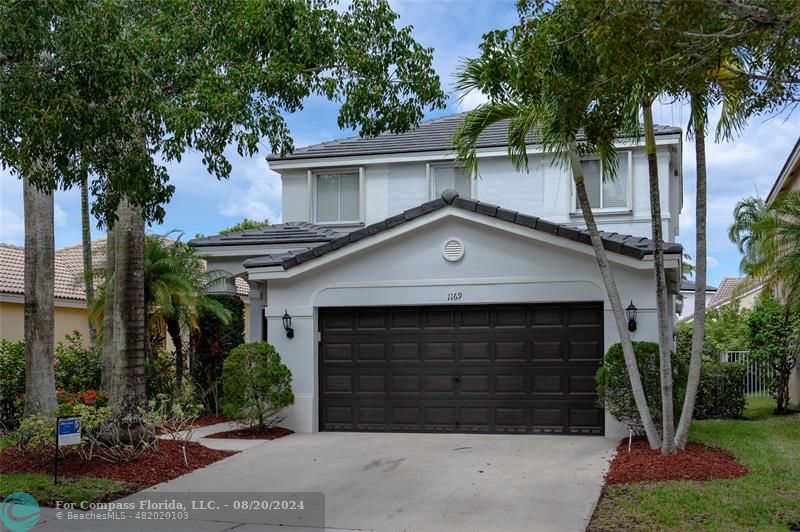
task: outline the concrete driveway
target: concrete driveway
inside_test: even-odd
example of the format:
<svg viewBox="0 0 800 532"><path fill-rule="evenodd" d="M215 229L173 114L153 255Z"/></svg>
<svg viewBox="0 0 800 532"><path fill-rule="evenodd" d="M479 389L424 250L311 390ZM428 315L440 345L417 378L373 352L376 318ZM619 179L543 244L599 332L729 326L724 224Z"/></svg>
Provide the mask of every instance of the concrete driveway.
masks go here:
<svg viewBox="0 0 800 532"><path fill-rule="evenodd" d="M213 490L265 492L282 491L322 492L326 499L326 526L335 529L394 531L494 530L559 531L584 530L600 494L603 474L615 444L615 440L599 437L503 435L341 433L298 434L256 446L222 462L159 486L164 491L209 491Z"/></svg>
<svg viewBox="0 0 800 532"><path fill-rule="evenodd" d="M423 531L583 531L600 495L603 475L616 441L600 437L505 435L343 433L296 434L257 445L227 459L130 497L155 496L155 492L321 492L325 495L326 528L330 530ZM191 523L192 530L280 530L291 532L310 529L292 526L276 527L279 523L266 514L254 519L211 518ZM152 522L124 523L133 529L154 530ZM189 524L161 522L165 530Z"/></svg>

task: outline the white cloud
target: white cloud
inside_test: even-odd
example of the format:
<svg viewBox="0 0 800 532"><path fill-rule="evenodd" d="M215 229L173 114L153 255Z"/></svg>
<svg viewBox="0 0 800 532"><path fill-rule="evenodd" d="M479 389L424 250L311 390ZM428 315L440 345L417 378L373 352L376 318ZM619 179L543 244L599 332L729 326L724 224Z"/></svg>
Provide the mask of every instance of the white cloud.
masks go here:
<svg viewBox="0 0 800 532"><path fill-rule="evenodd" d="M715 257L707 255L707 266L710 270L710 268L715 268L719 266L719 262Z"/></svg>
<svg viewBox="0 0 800 532"><path fill-rule="evenodd" d="M22 216L5 207L0 207L0 241L8 243L18 244L22 244L24 240L24 221Z"/></svg>
<svg viewBox="0 0 800 532"><path fill-rule="evenodd" d="M54 223L55 227L63 227L67 225L68 215L66 211L62 209L58 202L54 202Z"/></svg>
<svg viewBox="0 0 800 532"><path fill-rule="evenodd" d="M480 105L489 101L487 96L481 92L474 89L462 97L458 102L459 111L468 111L473 109Z"/></svg>
<svg viewBox="0 0 800 532"><path fill-rule="evenodd" d="M226 190L226 198L218 204L218 212L225 216L239 218L269 219L273 224L281 221L280 207L281 203L281 184L280 175L270 170L264 159L254 159L247 161L242 161L237 165L235 178L231 179L230 186Z"/></svg>

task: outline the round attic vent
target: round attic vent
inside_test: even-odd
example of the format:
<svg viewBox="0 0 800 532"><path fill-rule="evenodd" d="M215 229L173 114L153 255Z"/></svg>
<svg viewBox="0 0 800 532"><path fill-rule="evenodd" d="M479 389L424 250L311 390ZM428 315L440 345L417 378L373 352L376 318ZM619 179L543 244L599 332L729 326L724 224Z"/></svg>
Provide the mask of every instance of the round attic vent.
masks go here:
<svg viewBox="0 0 800 532"><path fill-rule="evenodd" d="M464 244L459 239L451 238L444 242L443 247L443 256L447 261L454 262L458 261L463 258L465 251Z"/></svg>

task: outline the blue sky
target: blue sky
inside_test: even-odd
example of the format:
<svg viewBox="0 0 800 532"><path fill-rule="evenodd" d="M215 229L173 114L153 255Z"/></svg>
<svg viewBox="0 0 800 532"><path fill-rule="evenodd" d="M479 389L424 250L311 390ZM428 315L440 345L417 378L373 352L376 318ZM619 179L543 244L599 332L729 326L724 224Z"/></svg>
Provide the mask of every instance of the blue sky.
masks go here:
<svg viewBox="0 0 800 532"><path fill-rule="evenodd" d="M723 144L707 143L707 155L709 170L709 282L717 285L723 276L738 276L739 253L726 237L735 202L746 195L766 195L800 133L800 120L795 116L791 120L756 118L735 142ZM276 173L270 171L265 160L267 150L251 158L240 158L231 149L230 156L233 167L231 180L220 182L206 172L198 156L190 153L178 164L169 165L171 180L177 190L167 208L167 215L163 226L150 228L156 232L167 232L174 229L183 230L189 236L199 233L213 234L245 217L281 220L281 185ZM476 56L482 34L491 29L509 27L517 20L513 2L471 0L467 1L403 1L392 2L402 24L414 26L414 37L424 45L434 48L435 66L448 92L452 93L453 74L461 57ZM351 135L352 131L340 131L336 125L337 105L320 99L307 101L305 109L288 117L297 147ZM21 184L7 173L0 172L0 242L23 244L23 216ZM80 208L78 190L56 192L56 245L60 247L80 242ZM691 255L694 250L694 145L689 141L684 141L684 207L681 216L681 241ZM685 126L687 118L686 106L661 104L655 110L655 121L661 124ZM481 102L478 95L461 103L451 94L448 109L429 116L433 117L468 109ZM95 227L93 237L102 236Z"/></svg>

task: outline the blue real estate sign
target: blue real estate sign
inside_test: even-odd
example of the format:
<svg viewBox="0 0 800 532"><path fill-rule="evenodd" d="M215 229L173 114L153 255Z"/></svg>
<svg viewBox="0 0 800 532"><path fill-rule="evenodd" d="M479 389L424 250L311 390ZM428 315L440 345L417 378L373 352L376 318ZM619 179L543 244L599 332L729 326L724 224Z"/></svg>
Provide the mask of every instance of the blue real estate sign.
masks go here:
<svg viewBox="0 0 800 532"><path fill-rule="evenodd" d="M57 443L58 447L80 444L81 436L81 417L59 417L57 420Z"/></svg>

